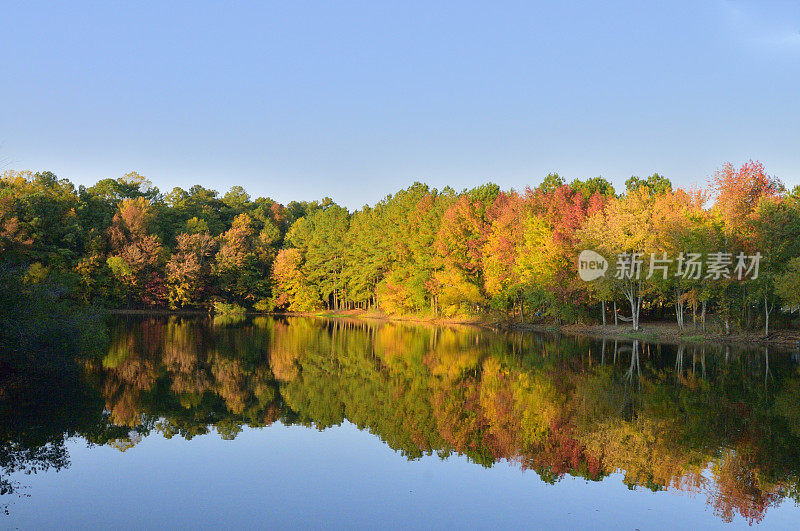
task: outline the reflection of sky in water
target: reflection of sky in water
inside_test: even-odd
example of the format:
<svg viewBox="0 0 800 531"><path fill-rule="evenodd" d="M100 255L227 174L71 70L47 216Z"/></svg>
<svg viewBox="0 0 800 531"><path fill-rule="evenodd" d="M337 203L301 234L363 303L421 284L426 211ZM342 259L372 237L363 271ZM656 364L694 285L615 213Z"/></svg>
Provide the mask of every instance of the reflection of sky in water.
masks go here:
<svg viewBox="0 0 800 531"><path fill-rule="evenodd" d="M454 455L443 461L434 455L410 462L373 436L348 423L323 431L278 423L263 429L244 428L234 441L222 440L216 433L185 440L178 436L168 440L155 433L124 453L108 446L88 448L81 438L67 443L72 465L61 472L14 477L27 486L24 497L10 500L10 513L4 523L25 528L105 526L122 528L151 527L375 527L451 528L456 527L617 527L625 529L733 527L748 527L739 516L729 525L719 520L706 505L704 495L627 489L618 473L595 483L567 475L553 486L543 483L534 471L522 471L518 465L501 462L487 469ZM798 511L793 501L785 499L780 506L769 509L761 525L776 528L797 528Z"/></svg>

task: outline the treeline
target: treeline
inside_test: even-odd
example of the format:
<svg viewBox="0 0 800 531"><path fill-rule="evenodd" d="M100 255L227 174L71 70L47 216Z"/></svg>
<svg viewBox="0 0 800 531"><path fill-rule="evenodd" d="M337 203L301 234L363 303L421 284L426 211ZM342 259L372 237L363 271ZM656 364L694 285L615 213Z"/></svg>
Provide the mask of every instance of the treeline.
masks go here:
<svg viewBox="0 0 800 531"><path fill-rule="evenodd" d="M728 163L715 173L705 190L681 190L661 175L629 179L621 195L603 178L565 182L559 175L549 174L539 186L519 192L489 184L459 193L450 188L436 190L419 183L353 213L328 199L282 205L268 198L253 199L239 186L222 195L200 186L163 193L137 173L80 188L50 173L6 172L0 182L0 247L5 265L26 286L57 279L70 299L113 307L202 308L225 303L260 311L296 311L374 309L393 315L460 317L493 314L525 320L598 321L620 316L637 326L641 315L675 319L683 327L690 312L700 327L712 316L720 326L750 328L784 320L800 303L800 190L789 192L758 163L751 161L738 168ZM762 254L758 277L685 278L673 263L667 277L614 278L614 257L623 253L639 253L646 265L651 256L723 253L732 256ZM594 249L612 260L608 274L589 284L578 277L577 256L581 249Z"/></svg>

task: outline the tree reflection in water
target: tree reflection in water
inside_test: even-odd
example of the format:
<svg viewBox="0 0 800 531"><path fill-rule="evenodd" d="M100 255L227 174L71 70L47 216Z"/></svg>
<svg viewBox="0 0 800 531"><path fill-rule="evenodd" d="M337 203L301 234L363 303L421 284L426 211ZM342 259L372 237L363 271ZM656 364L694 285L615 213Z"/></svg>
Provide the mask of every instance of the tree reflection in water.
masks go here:
<svg viewBox="0 0 800 531"><path fill-rule="evenodd" d="M728 522L738 515L751 523L760 521L769 507L789 497L797 501L800 469L800 376L796 356L772 351L737 351L729 347L675 346L535 334L499 334L482 329L339 320L259 317L243 321L148 317L120 319L113 325L110 344L103 358L58 361L58 370L29 361L23 366L4 365L0 403L2 494L19 491L8 474L68 467L65 439L74 436L124 451L154 432L189 439L213 430L232 440L244 426L261 427L277 422L325 428L349 421L411 459L435 453L443 458L456 452L485 467L503 459L536 471L543 480L554 483L567 474L597 481L619 471L629 488L684 491L703 495L718 517Z"/></svg>

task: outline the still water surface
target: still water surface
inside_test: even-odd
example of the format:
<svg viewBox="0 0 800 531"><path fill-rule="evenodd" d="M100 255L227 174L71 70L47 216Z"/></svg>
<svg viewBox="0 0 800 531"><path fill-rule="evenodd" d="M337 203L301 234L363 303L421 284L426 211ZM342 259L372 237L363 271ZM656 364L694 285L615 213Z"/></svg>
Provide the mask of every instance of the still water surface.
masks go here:
<svg viewBox="0 0 800 531"><path fill-rule="evenodd" d="M252 318L240 322L172 317L119 318L112 324L110 344L102 357L58 361L5 376L0 393L0 482L3 527L38 528L89 527L413 527L417 528L492 527L608 528L745 527L798 528L800 520L800 364L795 353L589 340L557 335L495 333L481 329L302 318Z"/></svg>

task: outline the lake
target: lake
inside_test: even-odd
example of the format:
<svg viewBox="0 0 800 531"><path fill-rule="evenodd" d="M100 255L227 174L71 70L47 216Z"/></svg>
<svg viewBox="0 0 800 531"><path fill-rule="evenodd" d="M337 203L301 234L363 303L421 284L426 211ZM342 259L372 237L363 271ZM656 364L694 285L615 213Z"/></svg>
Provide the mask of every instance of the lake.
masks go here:
<svg viewBox="0 0 800 531"><path fill-rule="evenodd" d="M24 528L261 527L497 528L502 527L601 528L747 527L798 528L800 522L800 365L797 353L712 346L675 346L530 333L498 333L478 328L290 317L254 317L241 320L156 316L113 318L104 354L72 359L51 351L22 366L3 366L0 393L0 500L3 526Z"/></svg>

